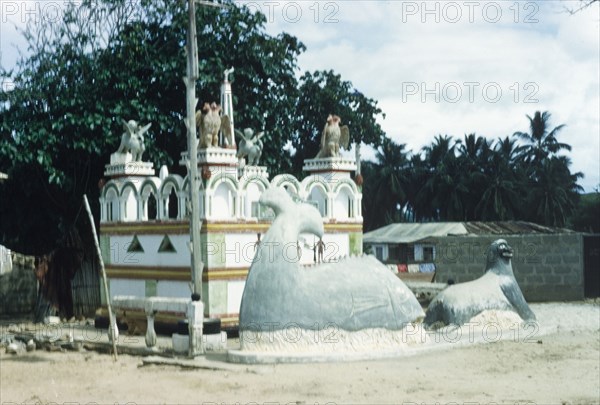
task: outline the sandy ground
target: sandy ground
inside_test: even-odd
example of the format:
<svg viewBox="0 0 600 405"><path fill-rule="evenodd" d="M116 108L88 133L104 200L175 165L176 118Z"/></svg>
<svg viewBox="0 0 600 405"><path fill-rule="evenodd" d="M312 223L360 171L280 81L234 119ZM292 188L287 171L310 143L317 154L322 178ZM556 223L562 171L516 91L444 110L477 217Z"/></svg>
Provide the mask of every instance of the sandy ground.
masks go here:
<svg viewBox="0 0 600 405"><path fill-rule="evenodd" d="M531 336L504 335L503 340L481 344L446 344L437 350L425 350L413 356L382 360L341 363L256 365L226 365L227 370L194 370L171 366L143 366L141 357L121 355L115 364L111 356L94 352L51 352L37 351L17 356L4 354L0 355L0 403L108 403L112 404L197 403L275 403L322 404L326 403L397 404L503 403L512 404L600 404L600 306L596 303L574 304L539 304L531 306L538 317L540 328ZM207 357L217 361L224 359L224 354L214 354ZM233 348L240 344L233 339L229 343Z"/></svg>

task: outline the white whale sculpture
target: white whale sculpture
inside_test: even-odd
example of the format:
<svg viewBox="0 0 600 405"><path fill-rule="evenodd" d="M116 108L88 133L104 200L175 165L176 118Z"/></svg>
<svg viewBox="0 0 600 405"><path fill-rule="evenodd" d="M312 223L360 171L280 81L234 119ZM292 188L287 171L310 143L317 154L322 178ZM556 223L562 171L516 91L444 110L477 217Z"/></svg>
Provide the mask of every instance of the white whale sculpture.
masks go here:
<svg viewBox="0 0 600 405"><path fill-rule="evenodd" d="M267 233L263 237L248 275L240 309L240 328L241 350L264 351L316 350L321 351L345 350L349 351L364 350L387 345L396 348L400 343L403 328L423 317L424 313L415 296L402 281L372 256L351 257L336 263L329 263L307 268L299 265L290 253L297 244L300 233L312 233L320 237L324 234L323 220L316 208L308 204L294 202L283 188L270 188L263 193L260 199L261 203L272 208L276 217Z"/></svg>

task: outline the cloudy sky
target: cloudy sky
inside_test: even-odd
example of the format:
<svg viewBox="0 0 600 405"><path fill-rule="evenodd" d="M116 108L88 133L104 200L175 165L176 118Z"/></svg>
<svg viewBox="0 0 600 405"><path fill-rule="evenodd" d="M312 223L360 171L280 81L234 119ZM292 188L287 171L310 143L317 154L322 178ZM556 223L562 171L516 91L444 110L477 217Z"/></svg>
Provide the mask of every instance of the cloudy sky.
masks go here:
<svg viewBox="0 0 600 405"><path fill-rule="evenodd" d="M532 115L538 110L552 113L551 125L568 124L559 135L559 140L572 145L572 171L582 171L586 177L579 183L589 192L600 184L600 82L599 3L572 16L564 9L578 7L575 1L317 1L257 0L240 2L267 15L267 31L272 34L285 31L299 38L308 48L299 61L302 70L333 69L367 96L376 99L387 116L380 124L389 136L415 152L432 141L436 134L447 134L460 138L472 132L493 139L528 130L527 114ZM64 2L0 0L0 63L5 67L13 66L16 59L15 46L24 46L15 33L14 24L31 17L31 9L43 14L54 12L50 4L60 5Z"/></svg>
<svg viewBox="0 0 600 405"><path fill-rule="evenodd" d="M551 127L568 124L560 133L559 140L572 145L572 171L582 171L586 177L580 182L589 192L600 184L600 89L599 4L573 15L564 12L566 7L577 7L577 2L551 1L426 1L294 1L284 2L267 0L245 3L261 10L269 19L268 30L272 33L287 31L302 40L308 49L299 60L302 70L333 69L367 96L378 100L387 117L380 122L387 135L416 152L439 134L448 134L460 138L471 132L493 139L528 130L527 114L532 115L538 110L551 112Z"/></svg>

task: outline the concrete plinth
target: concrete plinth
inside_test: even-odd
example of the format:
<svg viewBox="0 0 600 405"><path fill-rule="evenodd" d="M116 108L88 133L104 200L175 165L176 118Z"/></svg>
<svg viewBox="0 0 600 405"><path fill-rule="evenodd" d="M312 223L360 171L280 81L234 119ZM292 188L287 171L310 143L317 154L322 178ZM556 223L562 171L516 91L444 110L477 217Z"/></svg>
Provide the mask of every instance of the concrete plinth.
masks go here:
<svg viewBox="0 0 600 405"><path fill-rule="evenodd" d="M145 162L133 161L131 153L113 153L111 156L109 165L105 165L105 170L104 175L110 177L137 176L155 176L155 171L151 162Z"/></svg>
<svg viewBox="0 0 600 405"><path fill-rule="evenodd" d="M314 175L325 175L330 177L333 176L337 178L345 178L350 177L350 173L356 171L357 167L355 159L351 158L337 157L330 157L328 158L308 159L304 161L303 170Z"/></svg>

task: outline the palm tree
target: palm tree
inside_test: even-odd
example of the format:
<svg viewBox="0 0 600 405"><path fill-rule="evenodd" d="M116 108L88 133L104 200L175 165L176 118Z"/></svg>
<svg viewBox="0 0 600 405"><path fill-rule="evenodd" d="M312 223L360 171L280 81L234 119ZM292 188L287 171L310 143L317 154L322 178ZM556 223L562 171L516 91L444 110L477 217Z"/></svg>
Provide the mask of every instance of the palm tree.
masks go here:
<svg viewBox="0 0 600 405"><path fill-rule="evenodd" d="M564 156L559 156L545 159L535 181L532 182L530 189L528 206L531 207L530 216L531 220L550 226L564 226L571 215L575 211L580 194L584 189L576 183L579 179L583 178L583 174L579 172L572 175L569 169L571 162L569 158Z"/></svg>
<svg viewBox="0 0 600 405"><path fill-rule="evenodd" d="M451 136L444 136L438 135L430 146L423 148L427 170L427 178L417 197L417 205L430 206L433 210L431 219L444 221L451 220L465 220L464 197L468 192L466 185L461 180L461 174L460 163L456 155L456 149L461 141L454 141Z"/></svg>
<svg viewBox="0 0 600 405"><path fill-rule="evenodd" d="M571 146L567 144L558 142L557 137L558 132L564 128L564 124L558 126L549 131L549 121L551 114L547 111L542 113L536 111L533 118L527 115L530 123L530 132L515 132L514 135L526 143L519 148L519 154L521 159L526 163L534 166L541 165L543 160L551 156L555 156L559 151L564 150L571 151Z"/></svg>
<svg viewBox="0 0 600 405"><path fill-rule="evenodd" d="M516 139L507 137L503 139L501 137L496 141L488 163L485 168L486 176L485 186L475 210L477 219L482 220L511 220L516 219L519 205L518 203L520 186L524 175L516 163L517 153Z"/></svg>
<svg viewBox="0 0 600 405"><path fill-rule="evenodd" d="M410 169L408 176L406 191L407 197L407 218L409 222L420 222L426 220L430 220L434 218L434 210L430 200L420 198L421 191L430 174L426 162L420 154L414 154L410 159L409 165Z"/></svg>
<svg viewBox="0 0 600 405"><path fill-rule="evenodd" d="M479 219L476 213L476 208L488 182L488 169L490 162L492 151L490 144L485 138L472 133L473 134L465 135L463 143L458 146L458 150L459 154L458 158L460 162L461 182L464 184L468 191L464 201L465 220L475 220Z"/></svg>
<svg viewBox="0 0 600 405"><path fill-rule="evenodd" d="M365 222L369 222L365 228L372 229L402 220L402 213L407 204L407 196L406 192L408 177L409 159L405 144L398 144L388 138L384 138L382 145L376 151L377 162L366 166L365 182L363 196L365 203Z"/></svg>
<svg viewBox="0 0 600 405"><path fill-rule="evenodd" d="M582 189L576 182L584 176L580 173L571 174L569 167L571 163L569 157L557 155L563 150L571 151L571 146L557 141L557 133L566 126L562 124L549 131L549 125L550 113L537 111L532 119L528 116L530 123L530 133L516 132L515 136L526 142L519 149L519 160L523 163L527 178L527 191L526 218L550 226L563 226L566 222L567 218L575 208L579 194Z"/></svg>

